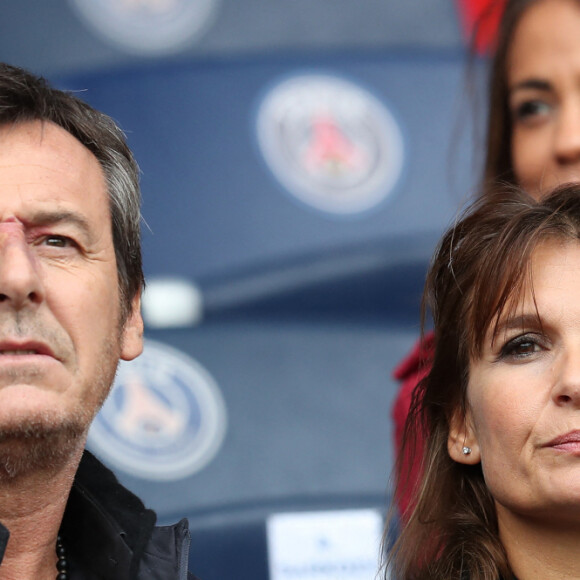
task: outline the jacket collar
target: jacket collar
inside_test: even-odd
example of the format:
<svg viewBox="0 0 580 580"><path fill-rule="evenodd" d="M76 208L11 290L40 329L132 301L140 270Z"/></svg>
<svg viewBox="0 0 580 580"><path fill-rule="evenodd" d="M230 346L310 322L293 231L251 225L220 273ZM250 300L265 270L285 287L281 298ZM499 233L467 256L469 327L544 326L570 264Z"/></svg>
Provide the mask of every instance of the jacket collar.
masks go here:
<svg viewBox="0 0 580 580"><path fill-rule="evenodd" d="M136 578L139 564L144 550L151 536L156 520L155 513L144 506L140 499L121 485L112 472L105 467L89 452L85 451L79 466L68 501L61 528L61 532L66 546L74 560L83 568L99 572L99 578Z"/></svg>

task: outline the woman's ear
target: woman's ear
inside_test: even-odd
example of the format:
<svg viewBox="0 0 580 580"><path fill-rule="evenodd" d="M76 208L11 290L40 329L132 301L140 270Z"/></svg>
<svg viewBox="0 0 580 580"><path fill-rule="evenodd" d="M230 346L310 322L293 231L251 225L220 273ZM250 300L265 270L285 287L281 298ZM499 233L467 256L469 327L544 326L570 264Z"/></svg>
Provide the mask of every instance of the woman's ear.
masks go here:
<svg viewBox="0 0 580 580"><path fill-rule="evenodd" d="M474 465L479 463L481 459L480 450L472 424L472 418L469 409L458 408L451 418L448 439L448 452L451 458L456 462L468 465Z"/></svg>

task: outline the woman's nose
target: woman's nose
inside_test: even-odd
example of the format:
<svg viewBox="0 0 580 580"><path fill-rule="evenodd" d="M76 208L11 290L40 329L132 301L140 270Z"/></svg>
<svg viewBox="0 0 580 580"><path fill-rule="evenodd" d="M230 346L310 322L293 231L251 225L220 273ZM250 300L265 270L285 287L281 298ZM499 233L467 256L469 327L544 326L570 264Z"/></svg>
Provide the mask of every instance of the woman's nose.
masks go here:
<svg viewBox="0 0 580 580"><path fill-rule="evenodd" d="M578 101L571 104L562 105L559 115L556 130L554 146L554 151L556 159L560 164L566 165L580 162L580 97Z"/></svg>
<svg viewBox="0 0 580 580"><path fill-rule="evenodd" d="M561 356L557 366L558 372L554 387L553 394L554 401L559 405L571 405L580 407L580 343L578 346L573 348L568 349L566 353Z"/></svg>

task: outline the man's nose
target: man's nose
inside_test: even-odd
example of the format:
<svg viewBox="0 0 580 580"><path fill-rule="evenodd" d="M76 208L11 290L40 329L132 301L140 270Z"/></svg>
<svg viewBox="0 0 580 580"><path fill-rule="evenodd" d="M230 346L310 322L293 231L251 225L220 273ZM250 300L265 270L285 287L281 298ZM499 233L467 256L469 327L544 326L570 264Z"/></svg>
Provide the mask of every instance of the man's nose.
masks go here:
<svg viewBox="0 0 580 580"><path fill-rule="evenodd" d="M0 224L0 308L7 306L17 310L24 307L40 303L44 296L36 259L26 239L23 231L15 224Z"/></svg>

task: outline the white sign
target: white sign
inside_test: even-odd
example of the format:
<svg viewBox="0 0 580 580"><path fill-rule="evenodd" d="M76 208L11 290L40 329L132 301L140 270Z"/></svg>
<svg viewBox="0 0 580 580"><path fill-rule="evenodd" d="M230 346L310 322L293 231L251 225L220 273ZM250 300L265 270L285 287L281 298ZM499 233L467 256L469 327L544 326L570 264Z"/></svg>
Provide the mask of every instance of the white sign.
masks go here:
<svg viewBox="0 0 580 580"><path fill-rule="evenodd" d="M269 517L267 524L267 532L270 570L270 580L376 580L379 567L380 544L383 527L383 518L376 509L275 514Z"/></svg>

